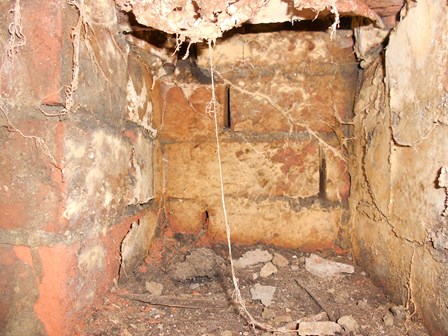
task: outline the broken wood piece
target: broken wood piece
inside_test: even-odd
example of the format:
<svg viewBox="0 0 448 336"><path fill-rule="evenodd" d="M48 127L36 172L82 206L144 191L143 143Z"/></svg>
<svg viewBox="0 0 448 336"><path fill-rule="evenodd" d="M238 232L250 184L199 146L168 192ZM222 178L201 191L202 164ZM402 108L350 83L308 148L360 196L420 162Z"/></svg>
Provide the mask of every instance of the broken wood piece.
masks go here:
<svg viewBox="0 0 448 336"><path fill-rule="evenodd" d="M129 294L125 295L122 295L122 297L130 300L148 303L152 305L156 305L169 307L182 308L193 309L204 308L219 309L231 307L231 303L227 301L216 301L208 299L200 298L186 297L186 298L167 296L159 296L147 294Z"/></svg>
<svg viewBox="0 0 448 336"><path fill-rule="evenodd" d="M327 315L330 320L331 321L335 322L337 320L337 316L336 316L331 308L326 304L314 293L301 281L295 278L295 282L312 298L315 302Z"/></svg>

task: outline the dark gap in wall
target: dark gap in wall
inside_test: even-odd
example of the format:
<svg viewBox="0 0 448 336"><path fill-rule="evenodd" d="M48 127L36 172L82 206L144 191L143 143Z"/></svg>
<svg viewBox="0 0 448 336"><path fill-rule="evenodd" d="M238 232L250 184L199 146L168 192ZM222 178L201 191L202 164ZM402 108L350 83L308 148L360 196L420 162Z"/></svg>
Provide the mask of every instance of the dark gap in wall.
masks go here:
<svg viewBox="0 0 448 336"><path fill-rule="evenodd" d="M209 214L208 210L205 210L202 214L202 230L206 232L208 231L209 223Z"/></svg>
<svg viewBox="0 0 448 336"><path fill-rule="evenodd" d="M326 192L326 183L327 175L326 160L324 151L320 147L319 150L320 159L319 164L319 198L323 199L324 201L327 197Z"/></svg>
<svg viewBox="0 0 448 336"><path fill-rule="evenodd" d="M324 32L328 30L333 23L333 19L327 18L325 19L307 20L292 22L271 23L261 24L255 24L245 23L238 27L230 30L223 33L223 40L237 34L252 34L269 33L283 31L319 31ZM351 17L340 18L340 24L338 28L339 30L351 29Z"/></svg>
<svg viewBox="0 0 448 336"><path fill-rule="evenodd" d="M224 120L223 125L224 129L226 129L230 130L232 127L231 114L230 99L230 85L227 85L225 89L224 106Z"/></svg>

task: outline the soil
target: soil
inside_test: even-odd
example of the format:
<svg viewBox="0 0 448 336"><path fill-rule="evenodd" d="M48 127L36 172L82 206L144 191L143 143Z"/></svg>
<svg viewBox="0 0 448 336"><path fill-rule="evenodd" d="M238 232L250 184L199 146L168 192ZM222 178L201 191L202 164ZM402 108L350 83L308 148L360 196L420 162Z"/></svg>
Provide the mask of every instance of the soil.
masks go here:
<svg viewBox="0 0 448 336"><path fill-rule="evenodd" d="M235 270L240 289L248 311L255 320L264 326L268 325L280 331L269 331L253 328L241 314L233 299L234 292L226 246L218 244L202 247L192 236L178 234L171 238L164 238L155 243L145 261L131 274L121 281L102 302L95 305L93 313L80 328L79 335L104 336L194 335L203 336L257 335L298 335L299 320L309 319L322 312L320 320L338 321L342 316L350 316L349 320L358 324L348 328L337 334L344 335L401 335L422 336L428 334L416 318L403 307L391 303L379 288L375 287L363 270L355 266L355 273L336 276L318 277L305 270L305 259L310 255L303 252L262 245L233 247L234 260L247 251L258 249L280 254L288 260L288 265L283 267L277 266L277 272L264 278L260 277L260 270L266 263ZM185 269L185 260L201 260L196 257L187 258L198 248L202 248L205 255L216 254L216 263L207 263L207 274L200 270L196 274L202 274L181 281L172 279L179 268ZM250 289L258 283L264 286L275 286L276 290L271 304L267 308L258 300L252 300ZM327 260L354 265L349 255L338 255L333 251L314 252ZM162 293L151 294L145 289L147 281L163 285Z"/></svg>

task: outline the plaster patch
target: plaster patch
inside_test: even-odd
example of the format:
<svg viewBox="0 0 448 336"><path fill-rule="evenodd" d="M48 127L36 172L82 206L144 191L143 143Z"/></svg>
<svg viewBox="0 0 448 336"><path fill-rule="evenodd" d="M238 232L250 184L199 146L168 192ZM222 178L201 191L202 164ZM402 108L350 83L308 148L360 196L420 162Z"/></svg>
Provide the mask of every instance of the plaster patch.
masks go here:
<svg viewBox="0 0 448 336"><path fill-rule="evenodd" d="M80 252L78 259L78 265L79 269L83 271L88 273L97 272L103 268L105 259L106 253L103 247L99 245L95 245L97 246L89 247Z"/></svg>
<svg viewBox="0 0 448 336"><path fill-rule="evenodd" d="M66 159L67 161L75 159L79 159L83 157L85 155L86 151L86 145L82 144L76 142L71 139L67 139L65 143L66 153Z"/></svg>

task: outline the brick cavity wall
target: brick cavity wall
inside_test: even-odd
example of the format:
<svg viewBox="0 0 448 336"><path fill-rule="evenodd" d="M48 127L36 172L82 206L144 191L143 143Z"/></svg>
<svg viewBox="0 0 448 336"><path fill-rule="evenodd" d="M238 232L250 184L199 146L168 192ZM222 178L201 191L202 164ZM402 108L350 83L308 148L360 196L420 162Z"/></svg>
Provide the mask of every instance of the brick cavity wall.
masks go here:
<svg viewBox="0 0 448 336"><path fill-rule="evenodd" d="M152 73L130 49L119 31L113 1L84 1L84 7L78 9L64 1L3 1L0 5L0 41L2 53L0 84L1 88L0 135L0 256L0 335L45 335L60 336L76 334L76 327L94 301L111 288L119 273L132 268L146 253L158 220L158 210L154 204L152 155L154 132L151 126ZM73 77L75 34L80 12L85 13L80 27L78 89L73 93L74 106L68 113L60 115L65 105L65 92ZM7 35L15 16L20 19L23 35Z"/></svg>
<svg viewBox="0 0 448 336"><path fill-rule="evenodd" d="M339 30L332 41L328 32L303 25L296 29L266 32L236 34L218 42L213 49L220 141L225 194L233 242L243 243L261 242L305 249L332 247L346 222L346 203L350 186L345 149L349 130L343 122L351 117L359 70L353 54L352 32ZM225 237L213 116L207 108L211 95L208 46L204 45L197 50L197 59L178 62L174 76L161 78L158 87L161 103L154 112L155 123L158 129L161 155L159 188L171 225L175 230L203 235L213 240L222 241Z"/></svg>

